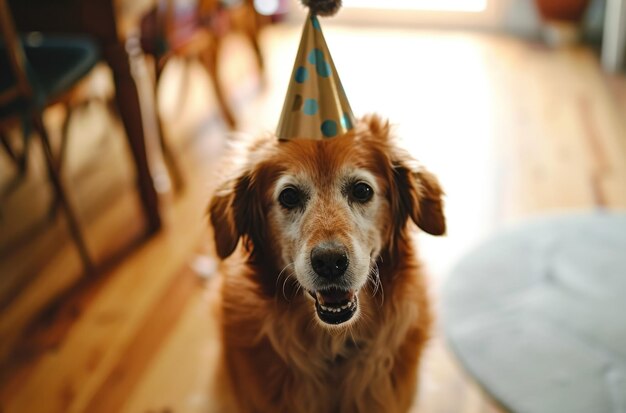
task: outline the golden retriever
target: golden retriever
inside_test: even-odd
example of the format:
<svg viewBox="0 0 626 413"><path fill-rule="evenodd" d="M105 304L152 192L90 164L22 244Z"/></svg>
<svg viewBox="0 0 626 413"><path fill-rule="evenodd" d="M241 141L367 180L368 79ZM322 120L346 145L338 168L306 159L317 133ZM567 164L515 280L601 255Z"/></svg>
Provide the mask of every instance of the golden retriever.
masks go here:
<svg viewBox="0 0 626 413"><path fill-rule="evenodd" d="M424 281L410 234L409 219L428 234L442 235L445 231L441 189L436 178L399 149L390 135L389 123L374 115L363 118L354 130L342 136L327 140L297 139L283 142L269 137L258 142L250 149L248 160L239 176L222 185L211 200L209 211L218 255L226 261L219 281L217 307L224 353L219 365L219 412L257 413L408 412L417 389L419 360L432 324Z"/></svg>

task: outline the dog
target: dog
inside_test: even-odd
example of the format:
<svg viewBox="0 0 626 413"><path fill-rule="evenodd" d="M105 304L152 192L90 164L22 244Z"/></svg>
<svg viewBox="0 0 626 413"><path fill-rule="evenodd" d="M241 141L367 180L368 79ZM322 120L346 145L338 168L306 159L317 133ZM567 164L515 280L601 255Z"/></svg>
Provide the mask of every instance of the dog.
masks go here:
<svg viewBox="0 0 626 413"><path fill-rule="evenodd" d="M329 140L296 139L283 142L269 136L256 142L249 150L248 159L238 176L221 185L210 202L209 211L218 256L224 260L214 305L221 329L222 355L218 369L219 412L253 413L406 412L411 408L417 389L420 358L431 329L431 314L424 278L412 243L410 221L429 234L442 236L446 231L441 188L436 177L411 159L394 141L389 123L375 114L361 118L351 132Z"/></svg>

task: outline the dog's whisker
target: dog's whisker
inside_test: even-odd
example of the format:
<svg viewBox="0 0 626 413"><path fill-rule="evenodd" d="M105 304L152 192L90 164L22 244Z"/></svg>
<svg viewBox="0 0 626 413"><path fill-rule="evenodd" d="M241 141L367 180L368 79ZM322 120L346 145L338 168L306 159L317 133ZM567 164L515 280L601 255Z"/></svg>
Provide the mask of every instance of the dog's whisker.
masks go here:
<svg viewBox="0 0 626 413"><path fill-rule="evenodd" d="M376 292L376 285L377 283L375 271L375 267L371 265L370 269L369 274L368 276L371 281L372 287L373 288L372 294L375 294Z"/></svg>
<svg viewBox="0 0 626 413"><path fill-rule="evenodd" d="M381 294L381 301L380 306L382 307L384 304L385 295L384 292L382 281L380 278L380 271L377 263L375 264L376 270L376 275L378 282L379 287Z"/></svg>
<svg viewBox="0 0 626 413"><path fill-rule="evenodd" d="M360 349L357 341L355 338L352 330L353 330L351 325L349 325L347 329L351 337L352 341L352 342L358 351L362 350Z"/></svg>
<svg viewBox="0 0 626 413"><path fill-rule="evenodd" d="M312 328L317 328L319 325L314 317L311 317L308 322L306 327L306 331L308 331Z"/></svg>
<svg viewBox="0 0 626 413"><path fill-rule="evenodd" d="M298 294L302 289L302 285L299 283L297 283L296 292L295 290L294 296Z"/></svg>
<svg viewBox="0 0 626 413"><path fill-rule="evenodd" d="M290 301L287 297L285 291L286 282L287 282L289 278L293 276L294 275L290 272L285 272L288 268L292 266L295 268L295 263L294 262L287 264L279 273L276 280L275 287L277 288L280 281L281 276L285 275L282 287L282 294L286 301Z"/></svg>
<svg viewBox="0 0 626 413"><path fill-rule="evenodd" d="M372 281L372 295L374 298L380 289L381 295L381 299L380 306L384 305L384 292L381 279L380 278L380 270L377 262L374 260L374 265L371 267L370 274Z"/></svg>
<svg viewBox="0 0 626 413"><path fill-rule="evenodd" d="M276 278L275 287L275 289L278 289L278 285L280 281L280 279L283 273L287 267L286 267L281 270Z"/></svg>
<svg viewBox="0 0 626 413"><path fill-rule="evenodd" d="M374 321L373 315L365 311L362 311L361 313L361 317L362 325L366 326L370 326ZM380 313L380 308L378 308L377 309Z"/></svg>
<svg viewBox="0 0 626 413"><path fill-rule="evenodd" d="M282 287L282 294L285 299L285 300L290 301L286 296L285 290L286 282L288 281L289 277L288 275L284 277L284 279Z"/></svg>
<svg viewBox="0 0 626 413"><path fill-rule="evenodd" d="M291 300L288 298L287 297L285 291L285 287L287 282L292 275L288 273L284 278L282 289L282 294L286 301L290 302Z"/></svg>
<svg viewBox="0 0 626 413"><path fill-rule="evenodd" d="M288 264L279 272L279 273L277 277L277 283L281 276L290 266L294 266L295 268L295 263L293 262Z"/></svg>
<svg viewBox="0 0 626 413"><path fill-rule="evenodd" d="M376 262L372 268L371 273L373 277L373 281L374 289L373 294L375 295L378 291L380 284L381 284L380 279L380 275L378 267Z"/></svg>

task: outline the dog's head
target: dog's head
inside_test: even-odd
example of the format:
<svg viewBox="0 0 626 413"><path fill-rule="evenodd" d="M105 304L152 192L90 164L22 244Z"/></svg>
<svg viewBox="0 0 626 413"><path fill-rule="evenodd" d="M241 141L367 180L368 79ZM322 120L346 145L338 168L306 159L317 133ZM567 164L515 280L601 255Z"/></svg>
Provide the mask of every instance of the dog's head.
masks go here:
<svg viewBox="0 0 626 413"><path fill-rule="evenodd" d="M407 226L409 218L423 230L436 236L445 232L440 185L432 174L417 166L406 154L398 149L391 138L388 124L375 116L362 119L356 130L343 136L323 141L303 139L281 142L271 138L260 142L250 152L249 161L240 176L224 184L212 199L209 212L215 235L216 249L222 259L232 255L241 238L250 255L251 262L257 266L260 282L270 294L276 294L280 276L289 277L309 294L318 319L325 325L339 325L355 319L359 312L359 292L369 281L376 282L376 262L382 255L392 261L396 256L399 244L407 241Z"/></svg>

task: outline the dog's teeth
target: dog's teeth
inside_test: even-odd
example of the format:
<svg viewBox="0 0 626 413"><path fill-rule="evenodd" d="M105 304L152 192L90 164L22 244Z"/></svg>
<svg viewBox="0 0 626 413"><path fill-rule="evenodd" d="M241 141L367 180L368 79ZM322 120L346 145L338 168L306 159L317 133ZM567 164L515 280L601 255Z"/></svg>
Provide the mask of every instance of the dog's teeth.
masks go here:
<svg viewBox="0 0 626 413"><path fill-rule="evenodd" d="M329 312L338 313L342 311L350 308L354 308L355 304L354 302L350 302L340 307L331 307L325 306L320 304L320 308L325 311Z"/></svg>
<svg viewBox="0 0 626 413"><path fill-rule="evenodd" d="M354 310L356 307L356 300L353 300L355 299L349 301L345 304L340 306L327 306L322 304L323 300L318 299L318 304L320 308L324 311L332 313L339 313L345 310L349 309Z"/></svg>

